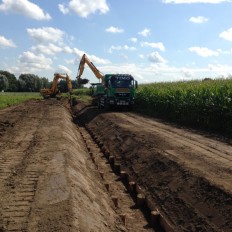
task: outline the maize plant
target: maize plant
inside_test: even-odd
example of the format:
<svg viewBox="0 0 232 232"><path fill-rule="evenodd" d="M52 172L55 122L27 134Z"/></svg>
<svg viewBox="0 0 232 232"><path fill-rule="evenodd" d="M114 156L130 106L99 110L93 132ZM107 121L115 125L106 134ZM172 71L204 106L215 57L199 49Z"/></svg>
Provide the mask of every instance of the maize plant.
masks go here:
<svg viewBox="0 0 232 232"><path fill-rule="evenodd" d="M221 130L232 133L232 79L218 79L214 80L193 81L173 82L145 84L139 86L136 95L136 101L138 108L149 114L174 120L186 124L198 126L202 128Z"/></svg>

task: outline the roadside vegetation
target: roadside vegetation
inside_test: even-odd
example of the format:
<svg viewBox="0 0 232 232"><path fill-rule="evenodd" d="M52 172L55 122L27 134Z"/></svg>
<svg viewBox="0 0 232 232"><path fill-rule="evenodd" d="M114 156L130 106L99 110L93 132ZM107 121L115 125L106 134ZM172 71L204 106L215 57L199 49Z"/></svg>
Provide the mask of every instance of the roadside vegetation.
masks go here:
<svg viewBox="0 0 232 232"><path fill-rule="evenodd" d="M78 100L80 100L88 104L91 104L92 100L92 97L90 96L90 92L89 88L82 88L80 89L74 89L73 92L73 96Z"/></svg>
<svg viewBox="0 0 232 232"><path fill-rule="evenodd" d="M43 88L50 88L52 84L53 79L53 75L50 82L46 77L40 77L36 75L32 74L20 74L18 78L16 78L14 74L11 73L6 71L0 70L0 91L11 92L38 92ZM66 92L68 91L67 86L67 84L65 80L60 80L59 83L59 88L61 92ZM78 84L76 80L72 80L72 83L73 89L77 88L81 88L83 84L82 83ZM83 79L83 83L85 83L89 81L87 79Z"/></svg>
<svg viewBox="0 0 232 232"><path fill-rule="evenodd" d="M218 130L225 132L232 133L232 78L226 79L214 79L216 80L207 79L200 81L186 81L180 82L158 83L140 85L136 95L136 105L138 111L151 115L168 119L188 125L198 126L198 127L207 129Z"/></svg>
<svg viewBox="0 0 232 232"><path fill-rule="evenodd" d="M0 92L0 109L5 108L9 106L18 104L26 101L30 99L41 99L41 97L39 93L34 93L16 92Z"/></svg>

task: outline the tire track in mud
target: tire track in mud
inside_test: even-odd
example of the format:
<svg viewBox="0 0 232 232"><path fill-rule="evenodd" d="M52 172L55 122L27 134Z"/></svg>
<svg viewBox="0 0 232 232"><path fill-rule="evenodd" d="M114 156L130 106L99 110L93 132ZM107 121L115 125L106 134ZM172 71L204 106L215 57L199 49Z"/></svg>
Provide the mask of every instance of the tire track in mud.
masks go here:
<svg viewBox="0 0 232 232"><path fill-rule="evenodd" d="M0 231L27 231L28 221L31 209L31 205L34 200L35 192L39 176L40 166L34 163L33 158L33 150L37 142L37 132L40 128L43 122L41 121L46 111L41 111L40 115L31 116L27 117L26 113L30 110L30 112L36 111L37 104L35 101L35 104L25 112L24 109L16 108L17 112L24 116L19 124L26 126L24 131L17 131L17 127L8 132L9 134L9 141L5 141L11 149L3 150L0 159L1 164L0 167L0 176L1 180L0 187L0 204L1 208L0 221ZM30 126L30 130L25 129ZM10 142L14 140L14 144Z"/></svg>
<svg viewBox="0 0 232 232"><path fill-rule="evenodd" d="M186 165L192 168L196 169L212 181L218 186L221 186L220 182L222 177L224 183L224 187L227 191L231 191L232 158L232 150L229 145L223 144L219 141L203 138L203 136L197 135L191 136L190 133L180 134L184 131L176 128L171 128L170 126L166 126L156 122L149 119L147 121L142 117L131 113L119 114L116 113L118 117L124 118L128 122L127 126L126 124L122 125L125 129L129 125L134 125L134 127L139 127L143 122L146 126L147 130L145 131L151 134L151 136L160 135L164 138L166 138L170 141L171 147L163 150L166 154L168 156L180 161L184 165ZM172 144L179 144L174 149L172 149ZM220 172L221 177L218 177L218 172ZM206 162L210 165L205 165Z"/></svg>
<svg viewBox="0 0 232 232"><path fill-rule="evenodd" d="M161 127L160 123L157 123L153 121L149 120L145 121L143 117L134 114L134 115L130 113L125 113L126 117L126 120L130 123L135 125L136 126L137 126L141 125L137 122L142 121L147 124L149 123L154 126L155 126L155 129L163 133L163 135L173 139L174 140L180 140L186 142L186 144L190 144L196 147L202 148L203 150L208 151L226 160L231 161L232 161L231 153L231 149L226 149L222 150L222 148L218 148L217 143L215 146L215 139L213 144L212 145L212 140L206 145L205 146L202 142L196 141L202 138L199 136L195 136L194 138L187 134L187 133L183 135L180 129L179 133L175 127L175 131L170 131L170 127L167 129L163 128L166 126ZM154 129L150 128L150 132L154 132ZM137 120L136 122L135 120L136 118ZM199 138L197 139L195 138L197 137ZM219 140L218 143L220 143Z"/></svg>

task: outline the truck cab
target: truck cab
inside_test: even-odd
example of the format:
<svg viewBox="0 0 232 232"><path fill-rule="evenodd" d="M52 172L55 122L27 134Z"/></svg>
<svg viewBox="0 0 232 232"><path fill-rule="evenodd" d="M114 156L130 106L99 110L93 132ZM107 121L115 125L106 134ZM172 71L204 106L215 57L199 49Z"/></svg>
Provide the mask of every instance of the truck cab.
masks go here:
<svg viewBox="0 0 232 232"><path fill-rule="evenodd" d="M96 94L98 95L98 104L99 108L107 108L115 106L126 106L130 107L134 105L135 90L137 86L137 83L131 75L127 74L106 74L101 85L102 85L102 87L98 86L96 90Z"/></svg>

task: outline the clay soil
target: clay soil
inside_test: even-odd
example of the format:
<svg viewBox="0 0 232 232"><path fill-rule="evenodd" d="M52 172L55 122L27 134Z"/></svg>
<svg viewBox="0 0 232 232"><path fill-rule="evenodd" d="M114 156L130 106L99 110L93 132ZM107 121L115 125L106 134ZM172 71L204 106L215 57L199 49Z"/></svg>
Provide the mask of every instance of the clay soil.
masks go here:
<svg viewBox="0 0 232 232"><path fill-rule="evenodd" d="M0 110L0 231L78 231L82 232L109 231L161 231L152 229L145 215L138 209L126 190L123 186L108 168L107 163L101 157L101 151L91 138L94 137L101 141L104 147L117 161L129 175L142 189L155 206L170 223L174 231L191 231L195 232L202 231L232 231L232 149L230 140L180 127L130 112L122 111L101 111L96 108L79 103L71 109L66 101L51 100L32 100L20 105ZM89 151L99 155L97 165L92 162ZM118 206L114 205L111 198L118 194L120 202ZM106 181L112 185L111 190L105 188ZM92 137L87 133L85 127L93 133ZM104 170L104 179L98 172ZM126 215L126 223L122 219L121 215Z"/></svg>

